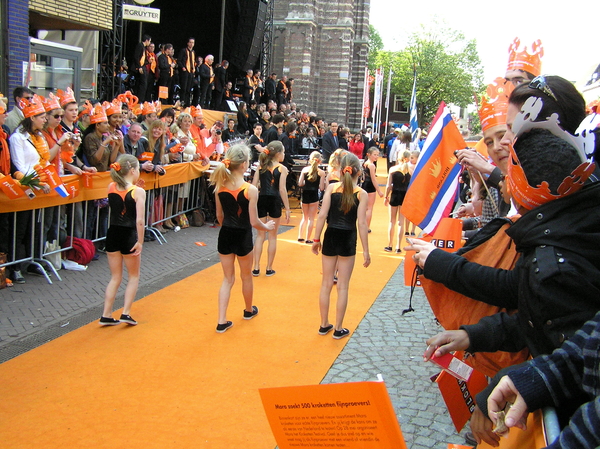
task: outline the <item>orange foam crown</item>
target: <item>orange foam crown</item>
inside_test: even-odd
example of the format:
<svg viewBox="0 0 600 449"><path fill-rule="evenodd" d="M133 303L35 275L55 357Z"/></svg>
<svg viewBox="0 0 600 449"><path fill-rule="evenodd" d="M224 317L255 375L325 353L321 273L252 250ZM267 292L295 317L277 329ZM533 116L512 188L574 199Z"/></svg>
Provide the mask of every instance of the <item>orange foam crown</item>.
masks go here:
<svg viewBox="0 0 600 449"><path fill-rule="evenodd" d="M95 124L105 122L108 120L106 114L104 107L99 103L97 103L93 108L91 111L90 116L90 122L91 124Z"/></svg>
<svg viewBox="0 0 600 449"><path fill-rule="evenodd" d="M508 105L508 99L513 89L512 83L507 81L502 77L498 77L487 87L486 92L482 98L479 114L482 130L484 131L492 127L502 124L506 124L506 117Z"/></svg>
<svg viewBox="0 0 600 449"><path fill-rule="evenodd" d="M523 46L522 50L520 50L520 40L517 36L509 48L509 59L507 69L507 71L516 70L520 70L528 72L536 76L541 75L541 59L543 56L544 52L541 40L536 40L531 46L531 52L528 51L527 46Z"/></svg>
<svg viewBox="0 0 600 449"><path fill-rule="evenodd" d="M130 110L132 110L138 105L139 101L138 97L132 94L131 91L127 91L123 94L121 94L117 96L117 100L127 104Z"/></svg>
<svg viewBox="0 0 600 449"><path fill-rule="evenodd" d="M144 115L148 115L152 113L157 113L157 111L154 103L150 102L144 102L142 106L141 114Z"/></svg>
<svg viewBox="0 0 600 449"><path fill-rule="evenodd" d="M118 114L122 113L122 102L117 99L114 99L111 103L107 102L104 102L103 105L105 109L107 117L114 114Z"/></svg>
<svg viewBox="0 0 600 449"><path fill-rule="evenodd" d="M60 102L60 106L63 107L67 104L69 103L73 103L73 102L77 103L77 99L76 101L73 90L69 87L67 87L65 91L64 91L60 89L57 90L57 95L59 98Z"/></svg>
<svg viewBox="0 0 600 449"><path fill-rule="evenodd" d="M19 103L19 107L22 111L25 118L33 117L40 114L45 113L43 102L43 97L35 94L31 100L24 98L21 99Z"/></svg>
<svg viewBox="0 0 600 449"><path fill-rule="evenodd" d="M191 106L190 110L190 114L192 117L203 116L203 112L201 107L200 106L196 107L195 106Z"/></svg>
<svg viewBox="0 0 600 449"><path fill-rule="evenodd" d="M49 112L56 109L60 109L61 108L59 100L60 99L56 96L51 92L50 92L48 97L44 99L43 98L43 103L45 111Z"/></svg>

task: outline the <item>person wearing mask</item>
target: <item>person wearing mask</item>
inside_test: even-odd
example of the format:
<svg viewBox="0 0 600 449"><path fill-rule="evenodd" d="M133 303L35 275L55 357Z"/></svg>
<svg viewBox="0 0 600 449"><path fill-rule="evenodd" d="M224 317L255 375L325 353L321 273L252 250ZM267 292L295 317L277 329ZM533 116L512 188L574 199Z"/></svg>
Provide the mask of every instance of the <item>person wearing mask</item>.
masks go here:
<svg viewBox="0 0 600 449"><path fill-rule="evenodd" d="M513 352L527 348L533 356L548 354L576 332L586 320L591 319L598 310L600 259L597 236L593 231L597 226L596 212L600 186L592 174L595 167L587 161L582 162L582 155L561 130L574 134L585 117L585 102L571 82L555 76L540 76L528 83L522 83L511 93L507 113L507 131L504 138L508 145L518 136L510 155L506 179L513 199L519 206L521 218L505 232L513 239L520 256L513 270L500 270L468 262L462 257L448 253L448 259L416 238L407 249L418 251L414 258L424 269L425 276L473 299L509 309L519 309L516 314L499 313L482 319L476 324L461 326L461 330L447 331L428 340L430 347L425 354L426 360L434 353L439 356L451 350L465 349L470 352L503 350ZM475 437L496 447L499 438L491 431L492 424L487 415L487 398L495 382L477 396L478 413L482 418L470 424ZM572 179L574 169L580 182L566 190L558 188L567 178ZM554 114L562 130L546 121ZM549 125L557 135L538 129ZM546 164L549 153L555 165ZM447 276L438 276L441 265Z"/></svg>

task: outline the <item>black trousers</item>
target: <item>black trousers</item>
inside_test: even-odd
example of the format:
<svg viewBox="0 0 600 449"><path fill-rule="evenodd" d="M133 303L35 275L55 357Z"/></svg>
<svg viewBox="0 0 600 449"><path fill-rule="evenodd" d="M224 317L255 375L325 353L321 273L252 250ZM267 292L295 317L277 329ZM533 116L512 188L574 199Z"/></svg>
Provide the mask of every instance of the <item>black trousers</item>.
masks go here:
<svg viewBox="0 0 600 449"><path fill-rule="evenodd" d="M181 100L184 104L184 106L191 106L191 91L193 79L193 75L186 71L180 71L179 78L181 90L180 96Z"/></svg>

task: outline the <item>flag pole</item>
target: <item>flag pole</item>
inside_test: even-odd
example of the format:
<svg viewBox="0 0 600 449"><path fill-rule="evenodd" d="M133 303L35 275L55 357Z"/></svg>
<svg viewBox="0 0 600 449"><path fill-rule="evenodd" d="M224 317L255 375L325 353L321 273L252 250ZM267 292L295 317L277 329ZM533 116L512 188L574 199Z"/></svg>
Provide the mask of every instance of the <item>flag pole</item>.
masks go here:
<svg viewBox="0 0 600 449"><path fill-rule="evenodd" d="M391 68L390 66L389 72L387 89L386 104L386 118L385 122L387 127L385 128L389 128L389 107L390 99L391 83L392 73L393 73ZM384 136L387 134L387 129L384 129L384 131L382 134L380 131L380 137L383 133Z"/></svg>
<svg viewBox="0 0 600 449"><path fill-rule="evenodd" d="M412 137L413 142L417 134L418 125L417 108L417 98L416 88L417 76L416 67L414 67L414 80L410 106L410 130Z"/></svg>
<svg viewBox="0 0 600 449"><path fill-rule="evenodd" d="M369 107L368 100L369 102L368 89L368 67L365 67L364 81L363 92L363 102L361 114L361 129L363 128L365 119L365 113L368 107Z"/></svg>

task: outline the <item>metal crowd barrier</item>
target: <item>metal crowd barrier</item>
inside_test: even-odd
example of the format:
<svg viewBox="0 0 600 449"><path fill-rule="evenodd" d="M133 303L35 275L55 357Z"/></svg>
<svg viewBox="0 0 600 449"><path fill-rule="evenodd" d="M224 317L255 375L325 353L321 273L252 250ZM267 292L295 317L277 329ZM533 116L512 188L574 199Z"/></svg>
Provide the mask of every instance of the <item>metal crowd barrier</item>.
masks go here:
<svg viewBox="0 0 600 449"><path fill-rule="evenodd" d="M78 201L65 200L64 204L7 212L0 210L0 214L11 232L9 238L4 237L7 247L7 262L0 264L0 268L21 264L21 270L31 265L39 268L49 284L53 283L50 274L57 280L62 280L57 270L48 259L57 254L63 259L63 253L72 249L72 245L50 249L46 244L56 240L61 242L72 241L69 237L85 238L95 243L102 250L108 226L109 208L106 201L101 198ZM160 179L154 178L145 188L147 192L145 208L146 229L154 235L160 245L168 242L157 226L168 220L175 220L180 216L199 208L206 214L214 214L214 196L209 192L208 177L217 163L212 163L208 170L194 172L192 177L180 184L161 185ZM11 200L2 199L5 210ZM39 200L36 204L40 205L44 202ZM178 163L180 170L185 167ZM61 202L54 197L53 202ZM151 174L143 177L150 178Z"/></svg>

